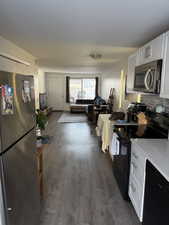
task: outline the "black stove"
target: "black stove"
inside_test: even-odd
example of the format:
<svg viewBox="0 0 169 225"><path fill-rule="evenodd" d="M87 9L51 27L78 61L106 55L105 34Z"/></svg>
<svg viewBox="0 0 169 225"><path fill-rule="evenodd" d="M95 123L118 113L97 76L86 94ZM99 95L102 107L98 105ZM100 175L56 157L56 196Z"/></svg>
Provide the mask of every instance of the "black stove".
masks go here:
<svg viewBox="0 0 169 225"><path fill-rule="evenodd" d="M121 125L115 126L115 127L114 131L118 134L119 137L128 139L135 138L162 139L168 138L169 122L169 115L165 115L156 113L150 111L146 113L149 118L149 123L146 125L132 125L126 126ZM129 121L132 122L134 121Z"/></svg>
<svg viewBox="0 0 169 225"><path fill-rule="evenodd" d="M157 129L157 128L145 125L142 125L138 126L116 126L114 130L114 132L116 132L119 137L119 138L128 140L136 138L155 139L164 139L168 138L168 130L166 130L161 128Z"/></svg>
<svg viewBox="0 0 169 225"><path fill-rule="evenodd" d="M151 118L150 116L148 125L124 125L120 124L115 126L114 131L117 135L117 138L116 138L119 143L119 150L117 155L114 155L113 166L113 171L118 185L122 195L125 200L129 199L128 195L129 177L130 166L131 146L132 144L131 139L139 138L152 139L167 139L168 137L169 121L169 117L164 116L159 114L151 113Z"/></svg>

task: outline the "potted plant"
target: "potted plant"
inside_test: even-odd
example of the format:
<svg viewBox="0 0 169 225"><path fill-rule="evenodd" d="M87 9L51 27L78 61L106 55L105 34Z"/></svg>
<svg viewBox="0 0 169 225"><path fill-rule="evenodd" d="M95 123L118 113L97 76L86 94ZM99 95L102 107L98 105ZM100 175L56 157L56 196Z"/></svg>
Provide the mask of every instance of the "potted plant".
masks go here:
<svg viewBox="0 0 169 225"><path fill-rule="evenodd" d="M38 109L36 114L36 118L37 128L41 129L39 130L44 130L46 126L47 122L47 117L42 111Z"/></svg>

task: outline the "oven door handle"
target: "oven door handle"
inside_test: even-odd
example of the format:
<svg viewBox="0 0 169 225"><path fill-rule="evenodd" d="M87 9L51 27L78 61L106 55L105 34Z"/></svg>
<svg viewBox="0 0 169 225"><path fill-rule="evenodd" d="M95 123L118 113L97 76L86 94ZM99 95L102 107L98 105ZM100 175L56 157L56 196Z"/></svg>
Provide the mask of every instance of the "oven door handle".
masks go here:
<svg viewBox="0 0 169 225"><path fill-rule="evenodd" d="M151 76L151 69L148 69L145 76L144 83L147 90L150 90L150 88L147 82L148 77Z"/></svg>
<svg viewBox="0 0 169 225"><path fill-rule="evenodd" d="M115 142L116 146L116 154L119 155L120 153L120 141L117 137L116 140L116 144Z"/></svg>

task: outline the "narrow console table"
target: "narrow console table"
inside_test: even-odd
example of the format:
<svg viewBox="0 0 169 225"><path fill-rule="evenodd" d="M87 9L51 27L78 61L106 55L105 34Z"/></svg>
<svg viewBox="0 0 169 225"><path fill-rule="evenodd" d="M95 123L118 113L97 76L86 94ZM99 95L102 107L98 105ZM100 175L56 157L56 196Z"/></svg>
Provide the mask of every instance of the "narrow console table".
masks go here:
<svg viewBox="0 0 169 225"><path fill-rule="evenodd" d="M37 155L37 162L38 174L39 184L39 188L41 199L43 199L43 194L44 190L43 185L43 154L44 146L46 145L42 145L42 146L37 148L36 157Z"/></svg>

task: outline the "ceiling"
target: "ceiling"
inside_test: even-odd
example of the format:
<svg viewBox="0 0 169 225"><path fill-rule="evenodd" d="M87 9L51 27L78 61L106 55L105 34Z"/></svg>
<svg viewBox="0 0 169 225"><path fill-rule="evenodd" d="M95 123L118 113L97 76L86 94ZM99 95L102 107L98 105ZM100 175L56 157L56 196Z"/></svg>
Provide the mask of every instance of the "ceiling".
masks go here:
<svg viewBox="0 0 169 225"><path fill-rule="evenodd" d="M87 67L106 67L118 62L129 54L136 48L169 28L169 0L142 0L140 1L134 0L63 0L0 0L0 35L28 51L37 58L40 65L46 67L54 68L59 66L64 67L71 67L76 66ZM93 52L100 53L104 56L98 60L94 60L88 56Z"/></svg>

